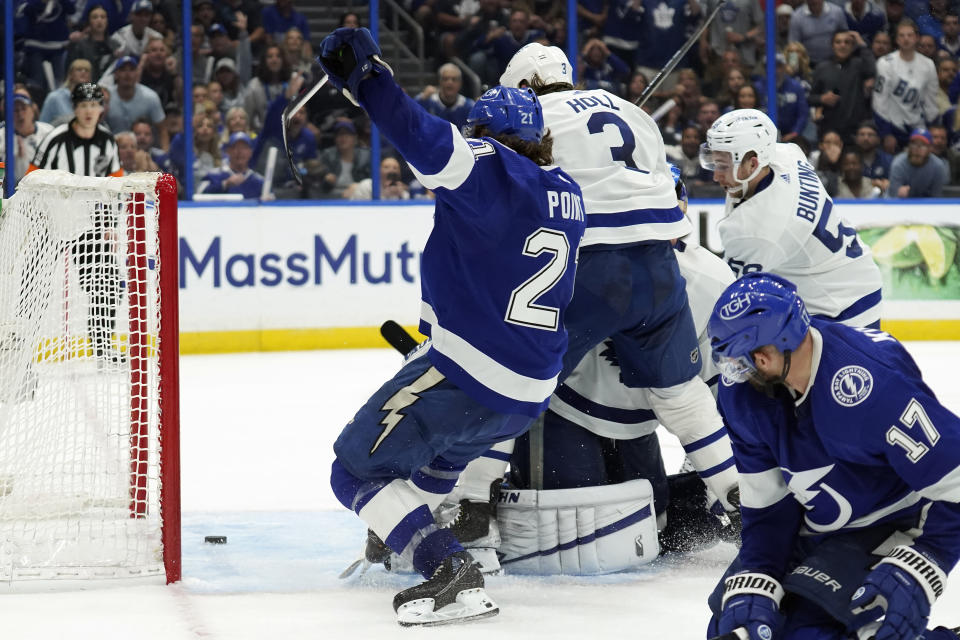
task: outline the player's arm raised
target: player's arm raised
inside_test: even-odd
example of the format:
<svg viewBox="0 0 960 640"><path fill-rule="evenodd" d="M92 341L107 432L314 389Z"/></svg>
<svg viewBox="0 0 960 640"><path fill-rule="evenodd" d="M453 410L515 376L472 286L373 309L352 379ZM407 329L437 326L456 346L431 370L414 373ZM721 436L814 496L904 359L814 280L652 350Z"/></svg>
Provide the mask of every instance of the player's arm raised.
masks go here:
<svg viewBox="0 0 960 640"><path fill-rule="evenodd" d="M389 66L380 59L380 49L366 28L354 29L342 28L336 30L322 41L318 61L337 88L353 96L368 113L371 119L411 166L418 179L426 188L433 189L440 187L455 189L465 181L474 168L474 154L470 146L451 123L427 113L396 84Z"/></svg>

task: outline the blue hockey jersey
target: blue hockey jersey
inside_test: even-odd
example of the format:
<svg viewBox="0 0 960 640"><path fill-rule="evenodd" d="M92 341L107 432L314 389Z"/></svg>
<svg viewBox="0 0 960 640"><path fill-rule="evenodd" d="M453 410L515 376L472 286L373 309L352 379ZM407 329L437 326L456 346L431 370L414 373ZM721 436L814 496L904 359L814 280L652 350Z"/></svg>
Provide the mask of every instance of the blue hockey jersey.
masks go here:
<svg viewBox="0 0 960 640"><path fill-rule="evenodd" d="M568 341L562 318L573 293L577 251L585 228L585 216L580 189L570 177L558 168L543 168L492 139L464 139L453 124L427 113L401 90L390 77L381 74L361 83L359 100L384 135L401 153L421 183L436 193L434 226L421 258L421 332L432 337L431 361L443 374L480 403L498 412L535 416L544 410L557 382Z"/></svg>
<svg viewBox="0 0 960 640"><path fill-rule="evenodd" d="M960 419L947 410L924 382L918 368L902 345L886 333L813 319L814 348L810 387L797 399L783 386L774 399L746 384L721 385L719 399L728 427L740 476L743 523L741 558L745 569L760 571L782 579L796 536L826 536L891 520L913 518L922 531L913 545L931 554L948 573L960 557Z"/></svg>

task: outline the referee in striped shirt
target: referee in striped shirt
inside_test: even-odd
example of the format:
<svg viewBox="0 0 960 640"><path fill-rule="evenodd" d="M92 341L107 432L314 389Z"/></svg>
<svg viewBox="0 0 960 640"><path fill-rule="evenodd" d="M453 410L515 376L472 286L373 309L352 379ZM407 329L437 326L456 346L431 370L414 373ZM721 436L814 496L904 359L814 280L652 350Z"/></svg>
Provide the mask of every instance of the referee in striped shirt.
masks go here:
<svg viewBox="0 0 960 640"><path fill-rule="evenodd" d="M99 123L103 110L103 93L98 85L91 83L80 83L74 89L71 96L74 107L74 118L69 122L56 127L45 137L38 148L30 169L46 169L61 170L83 176L102 177L123 175L116 142L113 135L107 127Z"/></svg>
<svg viewBox="0 0 960 640"><path fill-rule="evenodd" d="M119 264L116 257L118 236L117 229L119 211L105 204L93 212L93 228L83 232L72 244L71 253L78 270L80 286L89 297L87 312L87 332L100 368L121 362L124 357L111 346L115 318L121 293ZM80 83L74 89L71 96L74 108L74 117L70 122L54 128L41 142L30 168L60 170L88 177L122 176L117 143L109 128L99 122L104 110L104 93L98 85L91 83Z"/></svg>

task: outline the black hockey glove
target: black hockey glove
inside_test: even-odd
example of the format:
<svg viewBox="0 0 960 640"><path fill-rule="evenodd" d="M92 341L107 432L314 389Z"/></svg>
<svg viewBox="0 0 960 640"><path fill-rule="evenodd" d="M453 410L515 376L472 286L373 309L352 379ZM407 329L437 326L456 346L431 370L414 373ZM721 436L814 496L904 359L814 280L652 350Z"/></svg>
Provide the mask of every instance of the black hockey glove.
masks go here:
<svg viewBox="0 0 960 640"><path fill-rule="evenodd" d="M386 73L392 76L392 70L380 57L381 51L367 28L339 28L323 39L320 45L320 54L317 60L333 85L355 104L357 103L359 84L365 77Z"/></svg>

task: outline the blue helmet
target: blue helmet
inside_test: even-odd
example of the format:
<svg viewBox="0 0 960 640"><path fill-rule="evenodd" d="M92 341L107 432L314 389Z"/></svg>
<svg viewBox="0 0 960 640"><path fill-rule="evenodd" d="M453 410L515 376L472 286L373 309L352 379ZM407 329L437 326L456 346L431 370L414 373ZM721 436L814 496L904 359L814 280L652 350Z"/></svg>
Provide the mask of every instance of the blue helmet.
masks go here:
<svg viewBox="0 0 960 640"><path fill-rule="evenodd" d="M802 342L810 326L810 317L793 283L771 273L755 272L747 274L727 287L716 303L708 324L713 359L723 376L733 382L743 382L756 369L751 353L766 345L774 345L780 352L794 351Z"/></svg>
<svg viewBox="0 0 960 640"><path fill-rule="evenodd" d="M544 126L541 106L534 92L528 88L523 89L499 86L487 90L476 102L467 119L467 126L486 126L492 133L516 136L526 141L540 142L544 132Z"/></svg>

